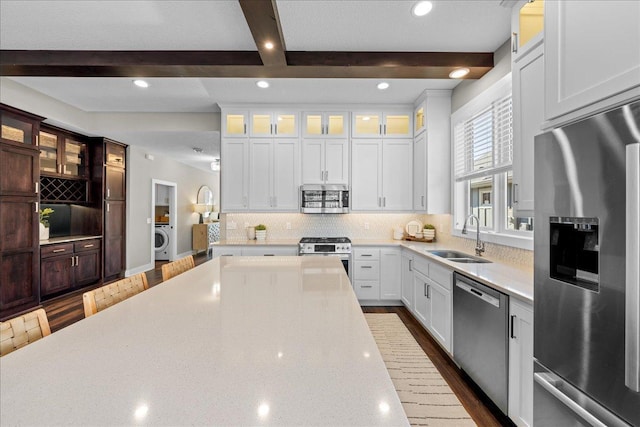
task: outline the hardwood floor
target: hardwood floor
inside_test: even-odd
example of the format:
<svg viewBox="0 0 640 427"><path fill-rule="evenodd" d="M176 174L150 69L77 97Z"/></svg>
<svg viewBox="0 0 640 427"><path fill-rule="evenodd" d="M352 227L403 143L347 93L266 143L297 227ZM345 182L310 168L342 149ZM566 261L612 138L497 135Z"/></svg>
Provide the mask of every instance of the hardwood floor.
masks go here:
<svg viewBox="0 0 640 427"><path fill-rule="evenodd" d="M450 358L404 307L363 307L363 312L376 313L396 313L434 364L479 427L513 426L512 422L500 412L466 375L460 371ZM82 294L92 287L87 287L70 294L47 301L42 304L48 317L52 333L79 321L84 319L84 313L82 299ZM166 262L156 262L154 270L146 272L150 288L162 282L161 266ZM206 252L193 257L197 266L209 259Z"/></svg>
<svg viewBox="0 0 640 427"><path fill-rule="evenodd" d="M405 307L363 307L364 313L396 313L400 318L444 378L478 426L483 427L515 426L483 393L455 364L452 360L409 312Z"/></svg>

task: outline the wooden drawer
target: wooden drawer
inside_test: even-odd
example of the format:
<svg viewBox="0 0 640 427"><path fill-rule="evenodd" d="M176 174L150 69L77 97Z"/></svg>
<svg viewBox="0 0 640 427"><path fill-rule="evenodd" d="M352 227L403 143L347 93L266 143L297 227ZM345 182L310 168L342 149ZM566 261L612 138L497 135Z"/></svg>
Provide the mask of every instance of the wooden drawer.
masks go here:
<svg viewBox="0 0 640 427"><path fill-rule="evenodd" d="M380 285L378 281L354 280L354 290L358 299L361 300L379 300Z"/></svg>
<svg viewBox="0 0 640 427"><path fill-rule="evenodd" d="M101 245L101 240L99 239L90 239L92 240L87 240L79 241L74 243L74 251L77 252L81 252L95 250L100 249Z"/></svg>
<svg viewBox="0 0 640 427"><path fill-rule="evenodd" d="M370 248L354 248L353 253L353 258L355 261L364 260L362 261L369 260L379 260L380 256L380 250L374 248L368 249Z"/></svg>
<svg viewBox="0 0 640 427"><path fill-rule="evenodd" d="M42 246L40 250L41 252L41 258L46 258L54 256L58 256L67 254L71 256L74 250L74 243L66 243L64 244L50 245Z"/></svg>
<svg viewBox="0 0 640 427"><path fill-rule="evenodd" d="M452 288L452 271L444 267L434 263L429 263L429 272L428 276L434 281L441 285L446 289L451 290Z"/></svg>
<svg viewBox="0 0 640 427"><path fill-rule="evenodd" d="M356 261L354 264L353 274L355 280L370 280L379 281L379 261Z"/></svg>

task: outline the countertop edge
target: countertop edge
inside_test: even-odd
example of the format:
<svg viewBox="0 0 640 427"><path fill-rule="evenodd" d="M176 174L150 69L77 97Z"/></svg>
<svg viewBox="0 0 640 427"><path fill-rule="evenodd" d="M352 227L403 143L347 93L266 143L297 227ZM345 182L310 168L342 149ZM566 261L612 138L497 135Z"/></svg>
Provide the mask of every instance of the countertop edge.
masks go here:
<svg viewBox="0 0 640 427"><path fill-rule="evenodd" d="M80 235L78 236L71 236L57 237L46 240L39 240L39 244L41 247L55 244L68 243L79 241L97 239L102 239L102 235Z"/></svg>

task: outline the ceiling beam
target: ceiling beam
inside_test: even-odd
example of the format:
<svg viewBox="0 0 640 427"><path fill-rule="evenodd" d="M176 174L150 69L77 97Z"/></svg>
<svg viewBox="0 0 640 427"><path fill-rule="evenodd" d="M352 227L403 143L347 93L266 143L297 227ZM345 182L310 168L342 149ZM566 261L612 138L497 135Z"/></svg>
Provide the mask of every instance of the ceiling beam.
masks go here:
<svg viewBox="0 0 640 427"><path fill-rule="evenodd" d="M493 67L493 53L403 52L287 52L288 66L263 66L258 52L248 51L39 51L0 50L0 75L5 76L118 77L203 77L290 78L446 78L453 69L464 66L471 70L466 79L478 79Z"/></svg>
<svg viewBox="0 0 640 427"><path fill-rule="evenodd" d="M261 58L264 65L268 67L273 66L279 67L286 66L285 45L276 5L275 0L239 0L239 2ZM265 46L268 41L274 46L270 49Z"/></svg>

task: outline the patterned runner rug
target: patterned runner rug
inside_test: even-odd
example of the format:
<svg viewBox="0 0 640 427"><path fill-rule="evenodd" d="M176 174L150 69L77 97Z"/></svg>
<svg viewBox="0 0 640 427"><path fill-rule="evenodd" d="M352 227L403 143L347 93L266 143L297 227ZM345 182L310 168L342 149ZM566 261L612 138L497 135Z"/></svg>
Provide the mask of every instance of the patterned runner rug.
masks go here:
<svg viewBox="0 0 640 427"><path fill-rule="evenodd" d="M365 313L365 316L400 399L406 414L412 426L472 426L476 425L436 368L398 316L394 313Z"/></svg>

